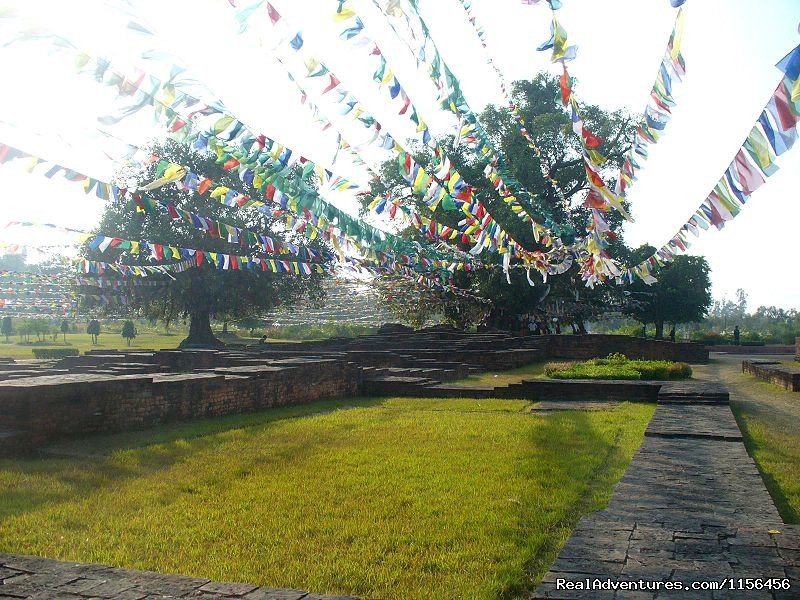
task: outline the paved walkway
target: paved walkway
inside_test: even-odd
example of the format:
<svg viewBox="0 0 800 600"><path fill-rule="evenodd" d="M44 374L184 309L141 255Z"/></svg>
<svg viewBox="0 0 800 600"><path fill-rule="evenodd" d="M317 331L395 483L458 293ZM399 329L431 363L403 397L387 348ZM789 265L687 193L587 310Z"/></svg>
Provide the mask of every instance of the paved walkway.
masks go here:
<svg viewBox="0 0 800 600"><path fill-rule="evenodd" d="M719 388L708 384L694 404L686 405L693 400L680 386L665 387L643 443L617 487L607 509L582 519L535 593L535 598L586 599L717 598L800 598L800 527L783 524L753 461L746 452L740 432L727 403L720 397ZM616 583L638 581L684 583L744 578L773 578L790 579L791 590L766 590L628 591L561 589L568 581L576 585L593 578L609 579Z"/></svg>
<svg viewBox="0 0 800 600"><path fill-rule="evenodd" d="M18 600L22 598L30 600L100 600L104 599L123 600L163 600L177 598L213 600L243 599L250 600L353 600L350 596L321 595L290 589L264 588L242 583L224 583L178 575L167 575L153 572L129 570L94 564L78 564L37 557L0 554L0 600Z"/></svg>

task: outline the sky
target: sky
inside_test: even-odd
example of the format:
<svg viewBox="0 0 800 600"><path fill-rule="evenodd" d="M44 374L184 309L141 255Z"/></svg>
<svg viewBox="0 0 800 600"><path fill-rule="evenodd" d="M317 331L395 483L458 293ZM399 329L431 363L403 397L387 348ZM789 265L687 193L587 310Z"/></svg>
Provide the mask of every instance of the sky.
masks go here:
<svg viewBox="0 0 800 600"><path fill-rule="evenodd" d="M141 145L160 131L146 109L102 134L97 119L118 109L112 92L75 73L68 60L45 40L7 43L22 27L53 31L94 53L113 56L115 64L137 66L161 75L176 61L206 85L200 90L220 99L249 127L300 151L314 161L330 166L337 151L333 132L320 132L276 56L297 74L301 67L274 35L263 12L255 12L245 35L238 32L234 10L226 0L177 0L167 3L113 0L66 3L51 0L0 0L0 80L8 83L0 96L0 141L107 181L128 144ZM800 3L796 0L687 0L683 52L687 66L686 79L675 87L677 105L664 137L650 148L650 156L629 195L635 223L625 226L628 244L663 245L699 206L733 158L781 77L774 64L799 43ZM667 0L564 0L558 18L580 50L569 66L579 99L611 110L643 111L676 14ZM713 296L732 298L739 287L747 292L751 309L764 304L800 309L800 285L796 278L797 232L800 216L800 151L796 148L779 159L781 170L756 192L738 217L721 231L704 232L689 252L706 256L712 268ZM476 113L489 103L502 104L498 78L486 60L490 56L508 82L559 70L534 48L549 37L550 10L545 6L525 6L517 0L473 0L474 12L485 29L487 49L482 48L457 0L419 0L421 11L444 58L460 80L469 104ZM330 0L272 0L285 19L303 32L304 50L322 60L399 141L414 135L414 129L371 80L375 58L339 40L331 16L337 3ZM0 242L30 240L35 233L29 228L2 228L7 221L39 221L83 230L95 227L103 202L84 195L76 184L42 178L40 169L29 175L21 160L0 166ZM379 42L386 58L435 134L452 133L456 120L436 108L434 88L370 0L353 0L370 36ZM364 185L369 174L339 153L334 171ZM345 209L353 210L352 197L329 191L324 196ZM155 33L145 37L124 27L133 18ZM63 241L49 230L35 238L41 245ZM390 155L372 151L366 158L377 163ZM360 132L344 129L355 143ZM8 8L24 18L8 18ZM251 2L236 0L240 9ZM153 59L140 60L146 50Z"/></svg>

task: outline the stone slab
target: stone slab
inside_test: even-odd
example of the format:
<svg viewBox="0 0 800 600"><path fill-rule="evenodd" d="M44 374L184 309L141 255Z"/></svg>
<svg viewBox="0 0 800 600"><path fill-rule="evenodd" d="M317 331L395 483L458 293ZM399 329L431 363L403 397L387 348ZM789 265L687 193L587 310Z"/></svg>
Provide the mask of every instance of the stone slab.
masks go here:
<svg viewBox="0 0 800 600"><path fill-rule="evenodd" d="M67 562L32 556L0 554L0 598L9 598L35 600L83 600L94 599L117 600L170 599L185 598L213 600L244 598L251 600L348 600L351 596L322 595L299 590L262 587L244 583L214 582L206 579L144 571L129 570L98 565Z"/></svg>

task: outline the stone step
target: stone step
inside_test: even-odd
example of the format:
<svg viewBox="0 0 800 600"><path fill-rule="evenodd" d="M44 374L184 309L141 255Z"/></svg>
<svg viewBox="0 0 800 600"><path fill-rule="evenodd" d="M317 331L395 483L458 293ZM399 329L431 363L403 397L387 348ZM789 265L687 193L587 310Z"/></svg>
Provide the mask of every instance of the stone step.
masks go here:
<svg viewBox="0 0 800 600"><path fill-rule="evenodd" d="M729 404L729 394L727 388L721 384L714 382L702 382L690 380L686 381L663 382L658 397L658 404L698 404L725 405Z"/></svg>
<svg viewBox="0 0 800 600"><path fill-rule="evenodd" d="M437 382L425 377L399 376L378 376L364 379L362 383L362 392L368 396L380 396L412 394L414 396L418 396L425 392L422 391Z"/></svg>

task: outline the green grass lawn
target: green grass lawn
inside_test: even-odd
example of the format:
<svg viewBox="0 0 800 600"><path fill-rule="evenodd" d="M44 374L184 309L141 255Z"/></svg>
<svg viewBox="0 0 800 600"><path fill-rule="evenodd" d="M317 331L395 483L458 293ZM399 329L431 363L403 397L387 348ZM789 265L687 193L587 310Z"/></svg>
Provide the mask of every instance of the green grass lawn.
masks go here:
<svg viewBox="0 0 800 600"><path fill-rule="evenodd" d="M39 342L32 345L20 344L17 336L11 336L11 343L6 343L4 337L0 338L0 357L10 357L16 359L34 359L32 348L42 347L53 348L66 347L77 348L82 354L89 350L99 349L103 350L122 349L128 349L127 341L118 333L103 332L98 338L98 345L92 345L90 335L85 333L66 334L66 345L63 337L60 333L54 342L50 336L45 342ZM130 349L162 349L175 348L186 336L186 332L178 332L171 334L145 332L140 334L131 341ZM35 336L31 336L32 341L36 340Z"/></svg>
<svg viewBox="0 0 800 600"><path fill-rule="evenodd" d="M334 401L85 440L60 447L67 457L0 461L0 552L24 553L265 585L386 598L511 598L528 596L581 516L604 506L642 438L655 406L629 403L608 411L569 411L536 416L525 412L528 402L508 400L442 400L390 398Z"/></svg>

